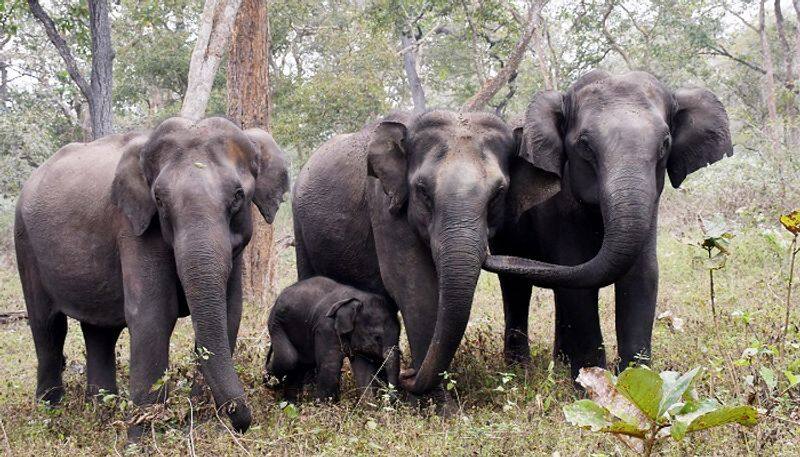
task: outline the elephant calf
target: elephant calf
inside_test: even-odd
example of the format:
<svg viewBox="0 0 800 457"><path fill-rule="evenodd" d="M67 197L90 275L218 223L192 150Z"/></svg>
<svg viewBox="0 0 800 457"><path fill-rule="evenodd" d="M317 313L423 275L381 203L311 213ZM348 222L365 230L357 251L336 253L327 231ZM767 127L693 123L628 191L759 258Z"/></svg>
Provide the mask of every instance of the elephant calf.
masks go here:
<svg viewBox="0 0 800 457"><path fill-rule="evenodd" d="M246 431L252 420L243 388L232 362L242 310L242 252L252 234L251 202L255 203L266 220L271 223L289 183L285 158L271 136L261 129L242 130L225 119L211 118L195 123L179 117L163 121L154 131L108 136L90 143L66 145L35 171L24 186L17 205L14 231L18 265L38 362L36 398L55 404L63 398L63 348L67 331L67 316L80 321L86 345L88 396L104 390L116 393L115 344L124 326L130 333L130 395L136 406L163 400L163 390L151 388L168 367L170 339L177 318L191 314L197 346L208 351L199 366L218 406L225 405L235 430ZM137 440L143 426L137 425L129 429L129 440Z"/></svg>
<svg viewBox="0 0 800 457"><path fill-rule="evenodd" d="M397 387L398 383L400 353L398 348L400 328L396 313L381 296L343 285L327 278L318 276L301 281L285 289L277 299L268 319L268 328L271 339L271 355L267 362L267 373L281 380L285 399L295 402L301 392L306 374L313 370L316 374L316 400L338 400L340 377L344 358L348 357L358 388L371 394L375 376Z"/></svg>

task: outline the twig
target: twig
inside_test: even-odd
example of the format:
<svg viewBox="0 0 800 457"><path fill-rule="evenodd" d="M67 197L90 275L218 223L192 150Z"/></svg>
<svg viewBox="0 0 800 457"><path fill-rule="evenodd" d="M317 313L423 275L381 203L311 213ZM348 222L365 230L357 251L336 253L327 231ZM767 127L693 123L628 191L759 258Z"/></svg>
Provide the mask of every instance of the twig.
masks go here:
<svg viewBox="0 0 800 457"><path fill-rule="evenodd" d="M781 357L783 357L785 340L787 338L791 308L791 303L792 287L793 283L795 262L798 251L797 244L798 235L795 234L789 251L791 256L790 268L785 306L785 318L783 332L780 347L780 351Z"/></svg>
<svg viewBox="0 0 800 457"><path fill-rule="evenodd" d="M218 408L215 408L215 415L225 429L230 435L234 441L248 456L252 455L241 443L239 439L238 439L233 431L226 425L224 421L219 415L219 410L227 406L228 402Z"/></svg>
<svg viewBox="0 0 800 457"><path fill-rule="evenodd" d="M2 429L3 437L7 455L9 456L13 455L13 453L11 449L8 437L3 423L2 419L0 419L0 429Z"/></svg>
<svg viewBox="0 0 800 457"><path fill-rule="evenodd" d="M151 422L151 437L153 441L153 445L158 453L158 454L162 456L164 455L162 451L160 449L157 444L157 440L155 432L155 426L154 422Z"/></svg>
<svg viewBox="0 0 800 457"><path fill-rule="evenodd" d="M189 433L189 437L188 439L190 456L194 457L196 456L195 451L193 432L194 428L193 419L193 405L191 399L191 395L187 397L190 408L190 416Z"/></svg>

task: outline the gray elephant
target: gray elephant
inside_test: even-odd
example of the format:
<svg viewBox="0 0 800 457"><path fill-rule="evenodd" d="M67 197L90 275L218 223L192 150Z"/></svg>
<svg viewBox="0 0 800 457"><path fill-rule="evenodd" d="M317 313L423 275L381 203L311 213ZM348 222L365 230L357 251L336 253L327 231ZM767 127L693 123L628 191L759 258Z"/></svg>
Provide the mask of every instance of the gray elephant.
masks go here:
<svg viewBox="0 0 800 457"><path fill-rule="evenodd" d="M399 387L400 355L399 345L400 327L396 310L391 307L382 296L365 292L336 282L324 277L313 277L296 283L282 291L270 313L268 324L271 342L266 371L280 380L287 400L296 401L302 390L304 379L308 373L314 373L316 381L315 396L317 400L338 400L340 379L344 358L348 359L358 388L370 396L374 393L377 380Z"/></svg>
<svg viewBox="0 0 800 457"><path fill-rule="evenodd" d="M511 211L504 229L491 241L492 255L486 261L485 268L499 273L506 319L505 338L505 358L510 362L527 362L530 358L527 336L528 311L532 285L555 289L555 354L565 356L571 362L573 377L581 367L606 365L598 311L598 287L615 284L617 341L621 368L635 362L647 363L651 356L651 337L658 287L656 240L658 206L666 175L676 189L688 174L733 153L727 115L722 103L709 91L696 88L670 90L649 73L635 72L617 76L594 70L578 80L565 94L552 91L538 93L530 104L521 128L520 175L531 171L547 173L556 178L562 190L554 198L527 211ZM556 267L540 262L545 261L569 266Z"/></svg>
<svg viewBox="0 0 800 457"><path fill-rule="evenodd" d="M436 110L419 114L394 113L356 133L336 136L318 149L300 172L293 195L293 207L298 277L302 279L320 275L383 296L400 310L410 345L412 367L400 381L403 388L415 394L429 393L441 383L440 375L448 369L466 328L477 281L486 253L486 241L502 224L509 182L509 161L516 150L514 137L509 127L498 117L485 113L458 113ZM539 187L535 179L529 184L523 206L535 204L551 195L552 185Z"/></svg>
<svg viewBox="0 0 800 457"><path fill-rule="evenodd" d="M167 368L170 337L178 317L191 315L198 349L203 351L200 368L218 406L225 406L235 429L244 432L251 424L251 413L232 360L242 310L241 255L252 234L251 201L256 204L267 221L271 223L289 183L284 156L269 134L257 128L243 131L225 119L212 118L196 123L180 118L170 118L151 131L112 135L90 143L66 145L35 171L24 186L16 208L15 237L18 264L38 361L36 397L55 405L63 396L62 372L65 362L63 352L68 316L80 321L86 345L88 396L104 390L116 393L115 344L123 327L130 329L130 395L137 406L162 400L164 391L151 388ZM131 427L128 438L137 439L142 427Z"/></svg>

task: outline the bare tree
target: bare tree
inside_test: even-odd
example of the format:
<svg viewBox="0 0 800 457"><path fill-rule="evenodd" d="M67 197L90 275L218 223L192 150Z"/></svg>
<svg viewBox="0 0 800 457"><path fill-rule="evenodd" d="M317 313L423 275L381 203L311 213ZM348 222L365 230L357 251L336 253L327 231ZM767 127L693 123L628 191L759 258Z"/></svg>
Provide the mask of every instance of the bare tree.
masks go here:
<svg viewBox="0 0 800 457"><path fill-rule="evenodd" d="M270 117L269 65L270 41L267 4L266 0L242 0L233 29L227 67L227 85L228 117L244 128L258 127L268 130ZM253 235L244 255L244 264L243 287L245 296L251 301L264 302L268 300L275 274L274 235L273 228L261 218L256 207L251 205L254 226Z"/></svg>
<svg viewBox="0 0 800 457"><path fill-rule="evenodd" d="M201 17L195 46L191 57L188 78L188 84L180 115L193 120L198 120L204 116L213 85L214 79L220 62L226 50L228 41L242 0L206 0Z"/></svg>
<svg viewBox="0 0 800 457"><path fill-rule="evenodd" d="M769 119L768 120L767 129L770 139L772 147L772 153L777 155L780 145L779 136L776 130L778 127L778 121L774 75L774 68L772 56L767 34L765 16L765 4L766 0L760 0L758 18L759 24L758 29L765 70L765 101L767 105Z"/></svg>
<svg viewBox="0 0 800 457"><path fill-rule="evenodd" d="M485 107L499 90L507 83L514 80L516 76L516 72L522 60L538 24L537 18L545 2L543 1L535 1L529 8L526 20L526 24L520 37L504 66L501 69L493 78L487 79L481 87L461 108L462 111L470 111L479 110Z"/></svg>
<svg viewBox="0 0 800 457"><path fill-rule="evenodd" d="M89 12L89 25L91 36L91 47L92 59L90 81L86 80L79 70L78 65L64 38L60 35L52 18L46 13L37 0L28 0L28 4L32 14L44 27L50 41L54 45L64 61L68 73L87 101L91 120L92 138L97 139L113 132L112 90L113 86L113 66L114 52L111 41L111 31L108 4L108 0L88 0Z"/></svg>

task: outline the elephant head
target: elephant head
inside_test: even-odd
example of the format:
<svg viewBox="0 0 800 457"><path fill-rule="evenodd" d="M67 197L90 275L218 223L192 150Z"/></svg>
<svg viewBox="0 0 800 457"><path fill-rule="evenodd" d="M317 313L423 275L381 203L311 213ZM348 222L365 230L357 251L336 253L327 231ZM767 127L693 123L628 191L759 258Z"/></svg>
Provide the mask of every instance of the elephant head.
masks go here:
<svg viewBox="0 0 800 457"><path fill-rule="evenodd" d="M200 361L201 369L218 405L227 405L232 424L237 430L245 431L252 420L242 385L234 369L227 320L227 289L234 259L242 252L252 234L250 202L255 202L266 221L272 222L279 204L288 188L288 175L284 156L269 134L259 129L243 131L223 118L210 118L197 123L181 118L171 118L161 123L152 133L143 147L126 151L118 164L112 186L112 199L128 220L133 236L160 236L173 250L177 273L191 313L197 346L209 352Z"/></svg>
<svg viewBox="0 0 800 457"><path fill-rule="evenodd" d="M400 352L399 348L400 326L396 313L381 296L371 294L357 293L353 297L341 299L333 304L326 316L335 320L334 327L342 343L346 345L348 354L361 356L383 367L387 381L397 387L400 368Z"/></svg>
<svg viewBox="0 0 800 457"><path fill-rule="evenodd" d="M628 271L638 257L656 219L658 203L666 173L676 189L688 174L733 154L726 110L714 94L705 89L687 88L671 91L650 74L640 71L614 77L602 71L592 71L580 79L564 94L552 91L538 93L529 105L522 130L520 157L536 170L558 177L581 204L596 205L602 214L604 235L601 248L594 258L578 266L558 266L516 257L492 256L486 260L485 268L490 271L524 275L541 287L595 288L611 284ZM522 195L530 184L521 180L517 188Z"/></svg>
<svg viewBox="0 0 800 457"><path fill-rule="evenodd" d="M403 387L415 393L425 393L440 381L439 375L448 369L465 331L481 266L485 258L487 240L503 223L509 180L509 161L516 148L515 137L509 127L498 117L485 113L456 113L445 111L431 111L414 116L399 114L390 116L377 125L368 144L368 173L379 180L389 202L389 210L397 218L404 219L425 249L429 250L438 283L438 305L432 336L423 359L412 353L417 369L415 376L403 381ZM425 342L415 342L408 333L412 349L425 346Z"/></svg>

